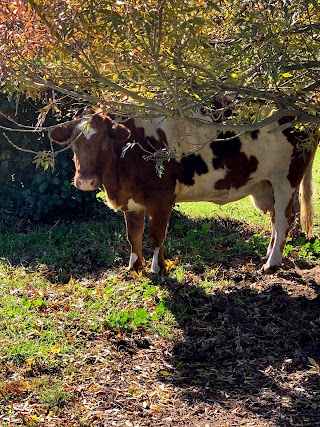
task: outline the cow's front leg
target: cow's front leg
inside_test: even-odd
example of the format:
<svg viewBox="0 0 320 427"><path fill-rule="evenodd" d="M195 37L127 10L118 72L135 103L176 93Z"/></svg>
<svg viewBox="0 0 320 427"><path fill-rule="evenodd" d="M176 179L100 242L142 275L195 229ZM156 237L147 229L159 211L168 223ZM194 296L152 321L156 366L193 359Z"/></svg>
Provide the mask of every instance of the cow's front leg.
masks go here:
<svg viewBox="0 0 320 427"><path fill-rule="evenodd" d="M127 239L130 244L131 248L131 252L129 264L128 268L136 270L140 269L142 266L142 240L144 225L145 211L141 211L137 212L124 212L125 220L126 223Z"/></svg>
<svg viewBox="0 0 320 427"><path fill-rule="evenodd" d="M165 271L166 267L163 251L163 243L165 238L168 222L172 207L172 205L165 205L161 204L163 205L154 206L148 210L148 230L149 242L154 252L153 253L152 265L151 268L153 273L160 273Z"/></svg>

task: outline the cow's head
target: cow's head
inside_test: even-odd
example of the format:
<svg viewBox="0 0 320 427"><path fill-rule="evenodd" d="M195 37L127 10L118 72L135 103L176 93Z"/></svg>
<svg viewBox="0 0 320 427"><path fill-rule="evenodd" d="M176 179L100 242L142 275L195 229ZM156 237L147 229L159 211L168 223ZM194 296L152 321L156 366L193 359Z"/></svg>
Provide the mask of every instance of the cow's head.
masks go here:
<svg viewBox="0 0 320 427"><path fill-rule="evenodd" d="M130 131L123 125L117 124L109 117L101 113L89 114L84 113L81 117L64 124L58 126L49 132L49 136L51 140L61 145L65 145L70 144L74 152L74 161L76 170L74 180L74 184L78 189L86 191L91 191L99 188L102 184L102 178L110 163L115 144L125 142L130 136Z"/></svg>

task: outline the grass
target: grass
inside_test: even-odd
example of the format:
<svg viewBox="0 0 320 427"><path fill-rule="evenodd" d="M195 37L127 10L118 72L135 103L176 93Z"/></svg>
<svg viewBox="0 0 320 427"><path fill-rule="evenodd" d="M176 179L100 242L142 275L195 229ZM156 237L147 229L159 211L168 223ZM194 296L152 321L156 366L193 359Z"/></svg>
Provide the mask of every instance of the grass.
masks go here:
<svg viewBox="0 0 320 427"><path fill-rule="evenodd" d="M163 409L175 395L174 389L165 382L171 374L172 367L163 365L157 367L160 377L148 374L153 383L138 383L140 356L147 348L151 353L148 367L152 359L152 344L167 347L181 337L181 325L192 325L193 319L201 325L211 316L209 307L216 303L208 298L215 292L234 292L239 281L244 285L255 276L253 263L264 253L267 244L266 217L255 212L248 200L244 200L221 208L208 203L182 204L173 211L165 249L169 262L168 276L158 278L150 273L150 260L141 273L127 272L126 267L129 256L122 215L107 210L103 220L64 223L25 229L19 224L1 228L0 245L0 384L0 425L4 427L14 426L91 425L83 414L88 412L77 404L83 394L98 396L101 391L101 368L107 367L108 382L116 382L115 390L119 385L119 364L123 363L123 357L134 357L130 387L126 386L131 399L142 399L142 406L153 408L154 413ZM320 249L319 238L310 243L301 239L288 242L285 252L290 262L305 259L316 263ZM320 233L320 151L314 167L317 189L315 231ZM201 345L210 347L213 342L204 334ZM152 254L144 241L146 259L150 259ZM211 329L209 323L197 332ZM312 286L305 280L305 290ZM240 315L244 309L241 305L238 309ZM74 416L74 423L67 421Z"/></svg>

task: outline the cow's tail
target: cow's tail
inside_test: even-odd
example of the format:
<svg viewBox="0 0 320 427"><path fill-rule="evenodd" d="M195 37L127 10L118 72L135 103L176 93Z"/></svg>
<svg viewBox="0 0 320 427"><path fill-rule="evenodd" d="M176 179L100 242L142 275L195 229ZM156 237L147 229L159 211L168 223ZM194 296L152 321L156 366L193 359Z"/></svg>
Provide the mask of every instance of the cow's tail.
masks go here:
<svg viewBox="0 0 320 427"><path fill-rule="evenodd" d="M302 229L309 240L312 236L314 213L312 197L313 196L312 173L312 168L314 159L314 155L305 173L301 182L299 190L300 202L300 220Z"/></svg>

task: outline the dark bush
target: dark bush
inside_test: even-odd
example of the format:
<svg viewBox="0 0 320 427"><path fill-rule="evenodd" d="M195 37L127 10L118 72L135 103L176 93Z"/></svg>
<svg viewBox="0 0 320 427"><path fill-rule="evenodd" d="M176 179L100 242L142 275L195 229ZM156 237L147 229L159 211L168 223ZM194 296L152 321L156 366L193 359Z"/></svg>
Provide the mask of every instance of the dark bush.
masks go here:
<svg viewBox="0 0 320 427"><path fill-rule="evenodd" d="M10 145L3 135L2 129L0 129L0 211L2 215L8 214L20 218L36 221L46 221L61 215L76 215L83 212L97 203L94 192L85 193L76 189L71 183L74 173L71 148L56 156L54 171L51 167L45 170L40 165L37 169L34 160L34 155L20 151ZM11 116L18 122L30 126L36 124L40 106L26 100L20 101L17 109L16 102L9 101L5 95L0 95L0 110ZM11 141L18 146L36 151L50 150L50 145L47 134L14 132L6 132ZM0 125L8 127L14 127L13 123L0 116ZM49 124L55 124L52 118Z"/></svg>

